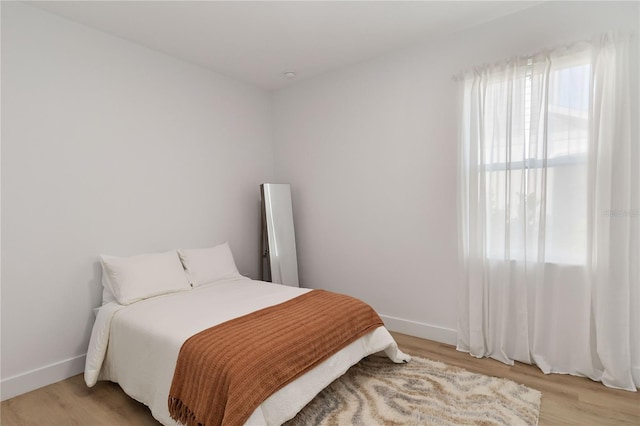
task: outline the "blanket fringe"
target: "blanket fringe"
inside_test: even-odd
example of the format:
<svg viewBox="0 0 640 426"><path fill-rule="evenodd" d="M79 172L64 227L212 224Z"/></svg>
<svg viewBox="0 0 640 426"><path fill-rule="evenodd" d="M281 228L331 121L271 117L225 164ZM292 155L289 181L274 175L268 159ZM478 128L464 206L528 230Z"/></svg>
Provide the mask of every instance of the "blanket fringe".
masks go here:
<svg viewBox="0 0 640 426"><path fill-rule="evenodd" d="M169 396L168 400L169 412L172 419L183 425L188 426L202 426L202 423L197 422L196 416L180 399L170 396Z"/></svg>

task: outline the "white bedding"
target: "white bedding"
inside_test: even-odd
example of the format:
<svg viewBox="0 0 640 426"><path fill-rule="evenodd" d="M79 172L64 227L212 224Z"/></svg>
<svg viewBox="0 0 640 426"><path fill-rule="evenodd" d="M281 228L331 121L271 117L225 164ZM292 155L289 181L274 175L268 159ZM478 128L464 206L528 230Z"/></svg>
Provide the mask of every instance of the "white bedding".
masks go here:
<svg viewBox="0 0 640 426"><path fill-rule="evenodd" d="M240 278L198 287L188 291L160 296L138 302L128 306L109 303L100 308L92 333L85 369L85 380L88 386L93 386L99 380L108 380L119 383L123 390L133 398L149 406L154 417L165 425L178 425L169 415L167 404L168 395L179 351L184 341L191 336L212 326L262 308L284 302L310 290ZM384 327L380 327L341 350L313 369L272 395L255 411L247 422L248 425L278 425L291 418L325 387L365 356L382 351L394 362L406 362L411 358L400 351L392 337Z"/></svg>

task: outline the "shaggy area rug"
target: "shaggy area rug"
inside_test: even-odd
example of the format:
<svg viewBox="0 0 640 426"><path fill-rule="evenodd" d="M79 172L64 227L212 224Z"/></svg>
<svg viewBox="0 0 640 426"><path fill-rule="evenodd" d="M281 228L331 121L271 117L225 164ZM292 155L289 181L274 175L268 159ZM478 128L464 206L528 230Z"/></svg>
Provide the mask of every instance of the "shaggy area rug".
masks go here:
<svg viewBox="0 0 640 426"><path fill-rule="evenodd" d="M371 356L352 367L346 374L335 381L306 406L296 417L285 424L289 426L307 425L361 425L365 426L388 425L537 425L539 415L541 392L509 380L469 372L463 369L446 365L442 363L414 356L408 364L395 364L385 357Z"/></svg>

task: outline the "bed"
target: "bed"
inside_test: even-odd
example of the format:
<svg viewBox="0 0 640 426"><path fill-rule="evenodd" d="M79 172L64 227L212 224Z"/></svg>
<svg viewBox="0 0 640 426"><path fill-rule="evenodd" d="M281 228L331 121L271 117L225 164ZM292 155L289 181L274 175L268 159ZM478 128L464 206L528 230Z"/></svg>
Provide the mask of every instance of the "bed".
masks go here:
<svg viewBox="0 0 640 426"><path fill-rule="evenodd" d="M164 425L178 425L169 414L167 401L179 352L184 342L190 337L211 327L267 307L276 305L300 296L310 290L251 280L236 273L224 279L180 291L149 297L126 305L110 300L98 309L87 355L85 379L88 386L93 386L99 380L107 380L118 383L128 395L148 406L153 416ZM389 332L383 327L378 327L335 353L312 369L271 395L255 410L246 423L250 425L278 425L292 418L325 387L365 356L378 353L385 355L395 362L407 362L411 357L401 352Z"/></svg>

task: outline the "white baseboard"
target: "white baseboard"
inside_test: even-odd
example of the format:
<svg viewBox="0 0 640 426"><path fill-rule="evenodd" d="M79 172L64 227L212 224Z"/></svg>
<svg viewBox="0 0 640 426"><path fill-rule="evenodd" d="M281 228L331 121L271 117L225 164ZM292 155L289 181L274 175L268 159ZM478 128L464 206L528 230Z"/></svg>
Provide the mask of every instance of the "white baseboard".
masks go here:
<svg viewBox="0 0 640 426"><path fill-rule="evenodd" d="M440 327L405 319L384 315L379 315L389 330L413 336L435 341L452 345L456 345L457 341L457 334L456 330Z"/></svg>
<svg viewBox="0 0 640 426"><path fill-rule="evenodd" d="M39 388L68 378L83 372L85 365L86 354L75 357L4 379L0 380L0 400L5 400Z"/></svg>

